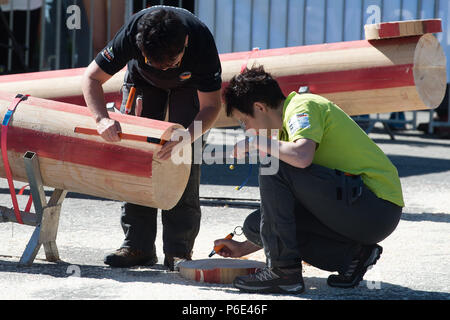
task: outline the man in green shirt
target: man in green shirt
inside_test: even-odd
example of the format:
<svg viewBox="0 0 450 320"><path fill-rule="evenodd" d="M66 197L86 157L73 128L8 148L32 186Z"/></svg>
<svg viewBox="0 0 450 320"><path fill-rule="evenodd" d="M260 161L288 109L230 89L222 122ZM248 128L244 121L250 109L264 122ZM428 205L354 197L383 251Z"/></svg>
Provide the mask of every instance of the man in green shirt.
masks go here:
<svg viewBox="0 0 450 320"><path fill-rule="evenodd" d="M239 142L234 149L234 157L240 158L253 149L266 153L280 161L276 174L264 175L262 166L259 178L261 201L261 208L248 216L244 224L245 243L224 239L216 240L215 245L225 244L224 249L218 253L226 257L239 257L264 248L267 260L267 267L252 275L239 277L234 281L234 286L245 292L277 292L298 294L304 291L301 262L304 261L320 269L338 273L329 276L327 283L332 287L351 288L359 284L368 268L378 260L383 248L377 244L391 234L398 224L404 204L400 182L396 168L387 157L354 121L337 106L319 95L291 93L286 99L275 79L261 67L254 67L232 78L223 95L228 116L232 116L244 125L246 130L253 129L257 136L249 141ZM272 131L278 131L278 137L273 138Z"/></svg>

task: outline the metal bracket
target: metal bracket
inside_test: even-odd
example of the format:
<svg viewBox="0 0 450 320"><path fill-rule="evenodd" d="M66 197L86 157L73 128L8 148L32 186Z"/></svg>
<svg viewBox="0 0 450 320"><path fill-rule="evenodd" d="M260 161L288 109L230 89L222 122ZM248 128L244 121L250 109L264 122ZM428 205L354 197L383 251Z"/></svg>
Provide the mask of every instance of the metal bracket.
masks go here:
<svg viewBox="0 0 450 320"><path fill-rule="evenodd" d="M41 175L37 154L29 151L23 156L27 175L33 200L35 210L35 214L29 213L21 213L24 218L24 224L36 227L27 245L19 262L20 265L25 265L30 267L43 244L47 261L55 262L59 260L59 255L56 243L56 238L57 234L62 203L68 191L59 189L54 190L48 202L47 202ZM17 222L13 210L2 207L0 207L1 222Z"/></svg>

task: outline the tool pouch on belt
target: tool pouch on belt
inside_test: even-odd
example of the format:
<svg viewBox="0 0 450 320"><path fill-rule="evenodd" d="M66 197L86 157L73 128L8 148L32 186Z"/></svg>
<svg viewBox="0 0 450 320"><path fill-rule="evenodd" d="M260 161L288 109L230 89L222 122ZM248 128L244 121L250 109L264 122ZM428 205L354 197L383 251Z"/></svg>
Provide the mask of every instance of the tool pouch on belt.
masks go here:
<svg viewBox="0 0 450 320"><path fill-rule="evenodd" d="M335 169L337 177L339 182L337 188L337 200L342 200L346 202L348 206L352 205L362 194L364 184L360 175L351 175Z"/></svg>

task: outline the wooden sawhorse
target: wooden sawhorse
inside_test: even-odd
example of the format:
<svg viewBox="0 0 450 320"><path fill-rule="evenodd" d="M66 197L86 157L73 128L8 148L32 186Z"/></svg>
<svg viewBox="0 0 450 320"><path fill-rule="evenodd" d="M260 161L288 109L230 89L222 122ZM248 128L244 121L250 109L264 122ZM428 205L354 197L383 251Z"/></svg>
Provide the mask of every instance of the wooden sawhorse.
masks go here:
<svg viewBox="0 0 450 320"><path fill-rule="evenodd" d="M38 158L36 153L28 151L23 156L31 193L35 210L35 213L20 212L24 224L36 227L26 247L20 260L19 264L29 266L32 264L42 245L44 246L46 259L51 262L55 262L60 260L56 242L60 214L62 203L68 191L59 189L54 190L48 202L47 202L41 175ZM13 209L0 206L0 222L13 222L18 223Z"/></svg>

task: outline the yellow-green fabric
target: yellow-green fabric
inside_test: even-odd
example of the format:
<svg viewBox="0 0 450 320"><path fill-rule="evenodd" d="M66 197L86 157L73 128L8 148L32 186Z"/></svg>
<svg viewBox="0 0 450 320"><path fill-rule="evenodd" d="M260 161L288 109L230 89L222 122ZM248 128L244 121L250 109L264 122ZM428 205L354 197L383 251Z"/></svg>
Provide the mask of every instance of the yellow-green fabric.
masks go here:
<svg viewBox="0 0 450 320"><path fill-rule="evenodd" d="M312 140L318 144L313 161L315 164L356 175L361 175L363 181L367 187L379 197L403 207L404 203L401 185L397 170L385 154L347 114L335 104L323 97L312 94L299 94L292 92L287 98L284 104L283 115L283 127L279 134L279 140L292 142L304 138Z"/></svg>

